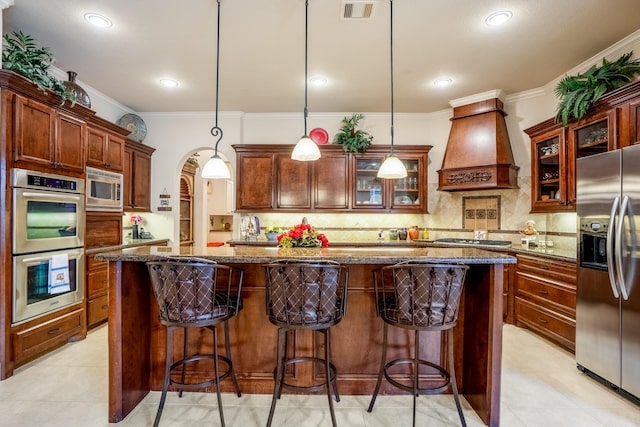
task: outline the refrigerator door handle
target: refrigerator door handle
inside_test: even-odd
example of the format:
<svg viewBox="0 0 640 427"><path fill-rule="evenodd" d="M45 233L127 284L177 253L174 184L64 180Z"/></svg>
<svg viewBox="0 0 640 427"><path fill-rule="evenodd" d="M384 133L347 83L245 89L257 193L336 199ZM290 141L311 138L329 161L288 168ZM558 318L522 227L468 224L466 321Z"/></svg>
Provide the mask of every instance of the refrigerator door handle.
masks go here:
<svg viewBox="0 0 640 427"><path fill-rule="evenodd" d="M606 251L607 255L606 258L608 275L609 275L610 284L613 294L616 299L619 298L619 294L617 280L617 276L614 263L614 247L614 243L616 232L615 234L616 226L615 218L620 201L619 197L615 197L612 204L610 214L609 223L609 227L607 231L606 244Z"/></svg>
<svg viewBox="0 0 640 427"><path fill-rule="evenodd" d="M629 196L624 196L621 206L618 221L615 232L616 235L615 240L615 256L616 270L620 281L619 285L623 300L629 300L630 287L633 283L633 278L635 274L636 267L635 262L635 257L632 252L629 256L630 260L626 275L623 267L622 240L624 228L624 221L627 216L629 219L629 234L632 240L630 245L631 251L635 251L637 246L635 225L632 204Z"/></svg>

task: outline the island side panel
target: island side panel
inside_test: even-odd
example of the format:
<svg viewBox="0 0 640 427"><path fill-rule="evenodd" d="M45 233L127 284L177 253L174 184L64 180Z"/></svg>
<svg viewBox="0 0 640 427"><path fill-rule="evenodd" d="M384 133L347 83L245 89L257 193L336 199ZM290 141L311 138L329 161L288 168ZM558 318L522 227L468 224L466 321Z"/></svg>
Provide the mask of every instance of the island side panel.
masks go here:
<svg viewBox="0 0 640 427"><path fill-rule="evenodd" d="M465 283L464 306L464 337L462 370L457 369L457 373L462 371L462 392L466 399L486 424L491 427L499 427L500 403L500 394L502 343L502 312L503 264L493 264L491 265L473 265L469 271Z"/></svg>
<svg viewBox="0 0 640 427"><path fill-rule="evenodd" d="M108 327L109 345L109 423L115 423L121 421L131 412L150 391L150 335L151 331L150 316L150 307L151 289L146 265L141 262L111 261L109 265L109 323Z"/></svg>

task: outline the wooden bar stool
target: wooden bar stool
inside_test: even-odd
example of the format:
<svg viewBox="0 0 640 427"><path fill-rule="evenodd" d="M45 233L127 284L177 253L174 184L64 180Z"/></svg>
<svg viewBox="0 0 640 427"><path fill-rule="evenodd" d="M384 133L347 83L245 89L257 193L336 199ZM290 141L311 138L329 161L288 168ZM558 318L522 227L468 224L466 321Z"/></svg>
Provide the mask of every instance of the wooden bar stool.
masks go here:
<svg viewBox="0 0 640 427"><path fill-rule="evenodd" d="M299 391L314 392L322 389L326 389L330 410L332 425L336 427L336 423L331 390L333 386L337 402L339 398L336 382L336 370L331 361L330 334L330 327L339 323L345 314L348 274L347 269L335 262L327 261L304 263L297 260L283 260L265 265L266 287L266 307L270 322L278 327L277 352L277 362L274 391L267 426L271 426L277 401L280 397L283 388ZM287 354L288 340L288 331L308 329L324 335L325 349L324 358L307 356L289 358ZM323 365L325 380L323 384L304 386L290 384L285 381L285 368L290 365L306 362Z"/></svg>
<svg viewBox="0 0 640 427"><path fill-rule="evenodd" d="M377 315L383 319L383 348L380 368L375 390L367 412L372 411L384 376L391 385L413 394L413 426L415 427L416 411L416 397L421 394L425 395L441 393L451 386L454 398L462 426L466 427L466 423L459 399L454 369L453 328L457 322L460 299L468 266L455 264L433 264L416 260L411 260L394 265L383 267L373 271L377 311ZM420 345L419 336L420 331L439 331L447 333L448 371L438 364L420 359L419 354ZM388 329L389 325L414 331L414 353L412 358L400 358L390 361L386 361ZM420 366L429 367L431 371L442 376L443 382L435 387L420 387ZM399 365L408 365L413 375L409 384L390 373L391 369Z"/></svg>
<svg viewBox="0 0 640 427"><path fill-rule="evenodd" d="M182 397L182 392L215 386L221 423L225 427L219 382L230 376L237 396L241 394L231 359L229 339L228 320L239 313L242 307L241 291L243 278L243 270L222 265L210 260L194 258L173 258L166 261L152 262L147 263L154 292L159 309L160 322L167 327L165 371L161 399L154 423L154 427L158 426L164 406L169 385L175 386L179 391L179 396ZM209 328L213 333L213 354L188 354L188 329L201 327ZM186 366L203 360L213 360L214 374L212 378L198 383L185 383ZM178 329L183 329L183 352L182 359L173 362L173 334ZM226 356L219 355L218 348L217 325L221 323L224 327ZM180 380L174 380L171 376L172 372L180 369ZM226 369L220 372L219 361L226 365Z"/></svg>

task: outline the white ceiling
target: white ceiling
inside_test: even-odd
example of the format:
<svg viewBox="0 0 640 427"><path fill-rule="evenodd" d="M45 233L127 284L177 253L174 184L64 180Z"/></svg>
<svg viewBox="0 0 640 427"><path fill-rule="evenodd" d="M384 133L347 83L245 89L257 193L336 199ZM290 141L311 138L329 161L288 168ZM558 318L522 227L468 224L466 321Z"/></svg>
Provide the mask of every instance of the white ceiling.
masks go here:
<svg viewBox="0 0 640 427"><path fill-rule="evenodd" d="M640 28L640 0L395 0L394 5L394 34L395 112L430 112L448 108L448 101L499 88L509 94L540 87ZM80 80L138 112L165 111L214 111L217 0L18 0L3 13L4 32L20 30L35 37L40 45L50 46L59 69L76 71ZM251 112L301 112L304 105L304 0L222 0L221 27L220 110ZM309 112L385 112L390 110L389 0L376 0L371 20L346 20L341 17L342 0L309 0L309 76L325 75L330 84L322 89L309 87ZM515 16L501 28L486 27L484 20L490 12L509 8ZM106 15L115 23L111 29L98 29L87 24L82 16L89 11ZM180 87L169 91L157 84L162 76L180 80ZM451 77L455 85L445 89L435 87L432 82L438 77Z"/></svg>

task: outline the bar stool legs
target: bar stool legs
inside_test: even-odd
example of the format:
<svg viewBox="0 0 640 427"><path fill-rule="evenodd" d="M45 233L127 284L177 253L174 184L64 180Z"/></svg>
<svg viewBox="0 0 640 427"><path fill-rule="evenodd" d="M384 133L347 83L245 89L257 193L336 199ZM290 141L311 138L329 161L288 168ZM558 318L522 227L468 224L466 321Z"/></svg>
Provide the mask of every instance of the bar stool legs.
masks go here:
<svg viewBox="0 0 640 427"><path fill-rule="evenodd" d="M382 381L383 376L393 385L397 386L397 382L391 378L387 371L387 369L399 363L405 363L409 362L413 364L413 377L412 386L413 402L413 426L415 427L416 423L416 400L418 395L423 394L434 394L427 390L419 388L419 365L426 365L433 366L431 363L420 360L419 355L420 342L419 337L419 330L414 331L415 342L413 359L396 359L395 361L387 362L386 357L387 352L388 324L385 322L383 326L383 347L380 368L374 393L367 411L372 412ZM463 427L467 427L460 400L456 380L454 362L453 339L453 329L447 329L447 347L449 370L449 380L460 420ZM401 387L403 390L407 387Z"/></svg>
<svg viewBox="0 0 640 427"><path fill-rule="evenodd" d="M323 333L325 341L325 347L324 360L313 357L299 357L291 359L287 359L288 330L285 328L278 328L277 342L278 340L276 358L277 362L274 391L269 415L267 423L267 427L271 427L275 411L277 400L281 398L282 389L286 386L295 389L306 389L310 390L317 389L317 386L308 387L287 385L284 379L286 365L302 362L315 362L324 364L325 381L324 388L326 389L330 412L333 427L337 426L332 396L332 387L336 401L340 401L335 375L335 368L331 362L330 329L315 330L315 333Z"/></svg>

